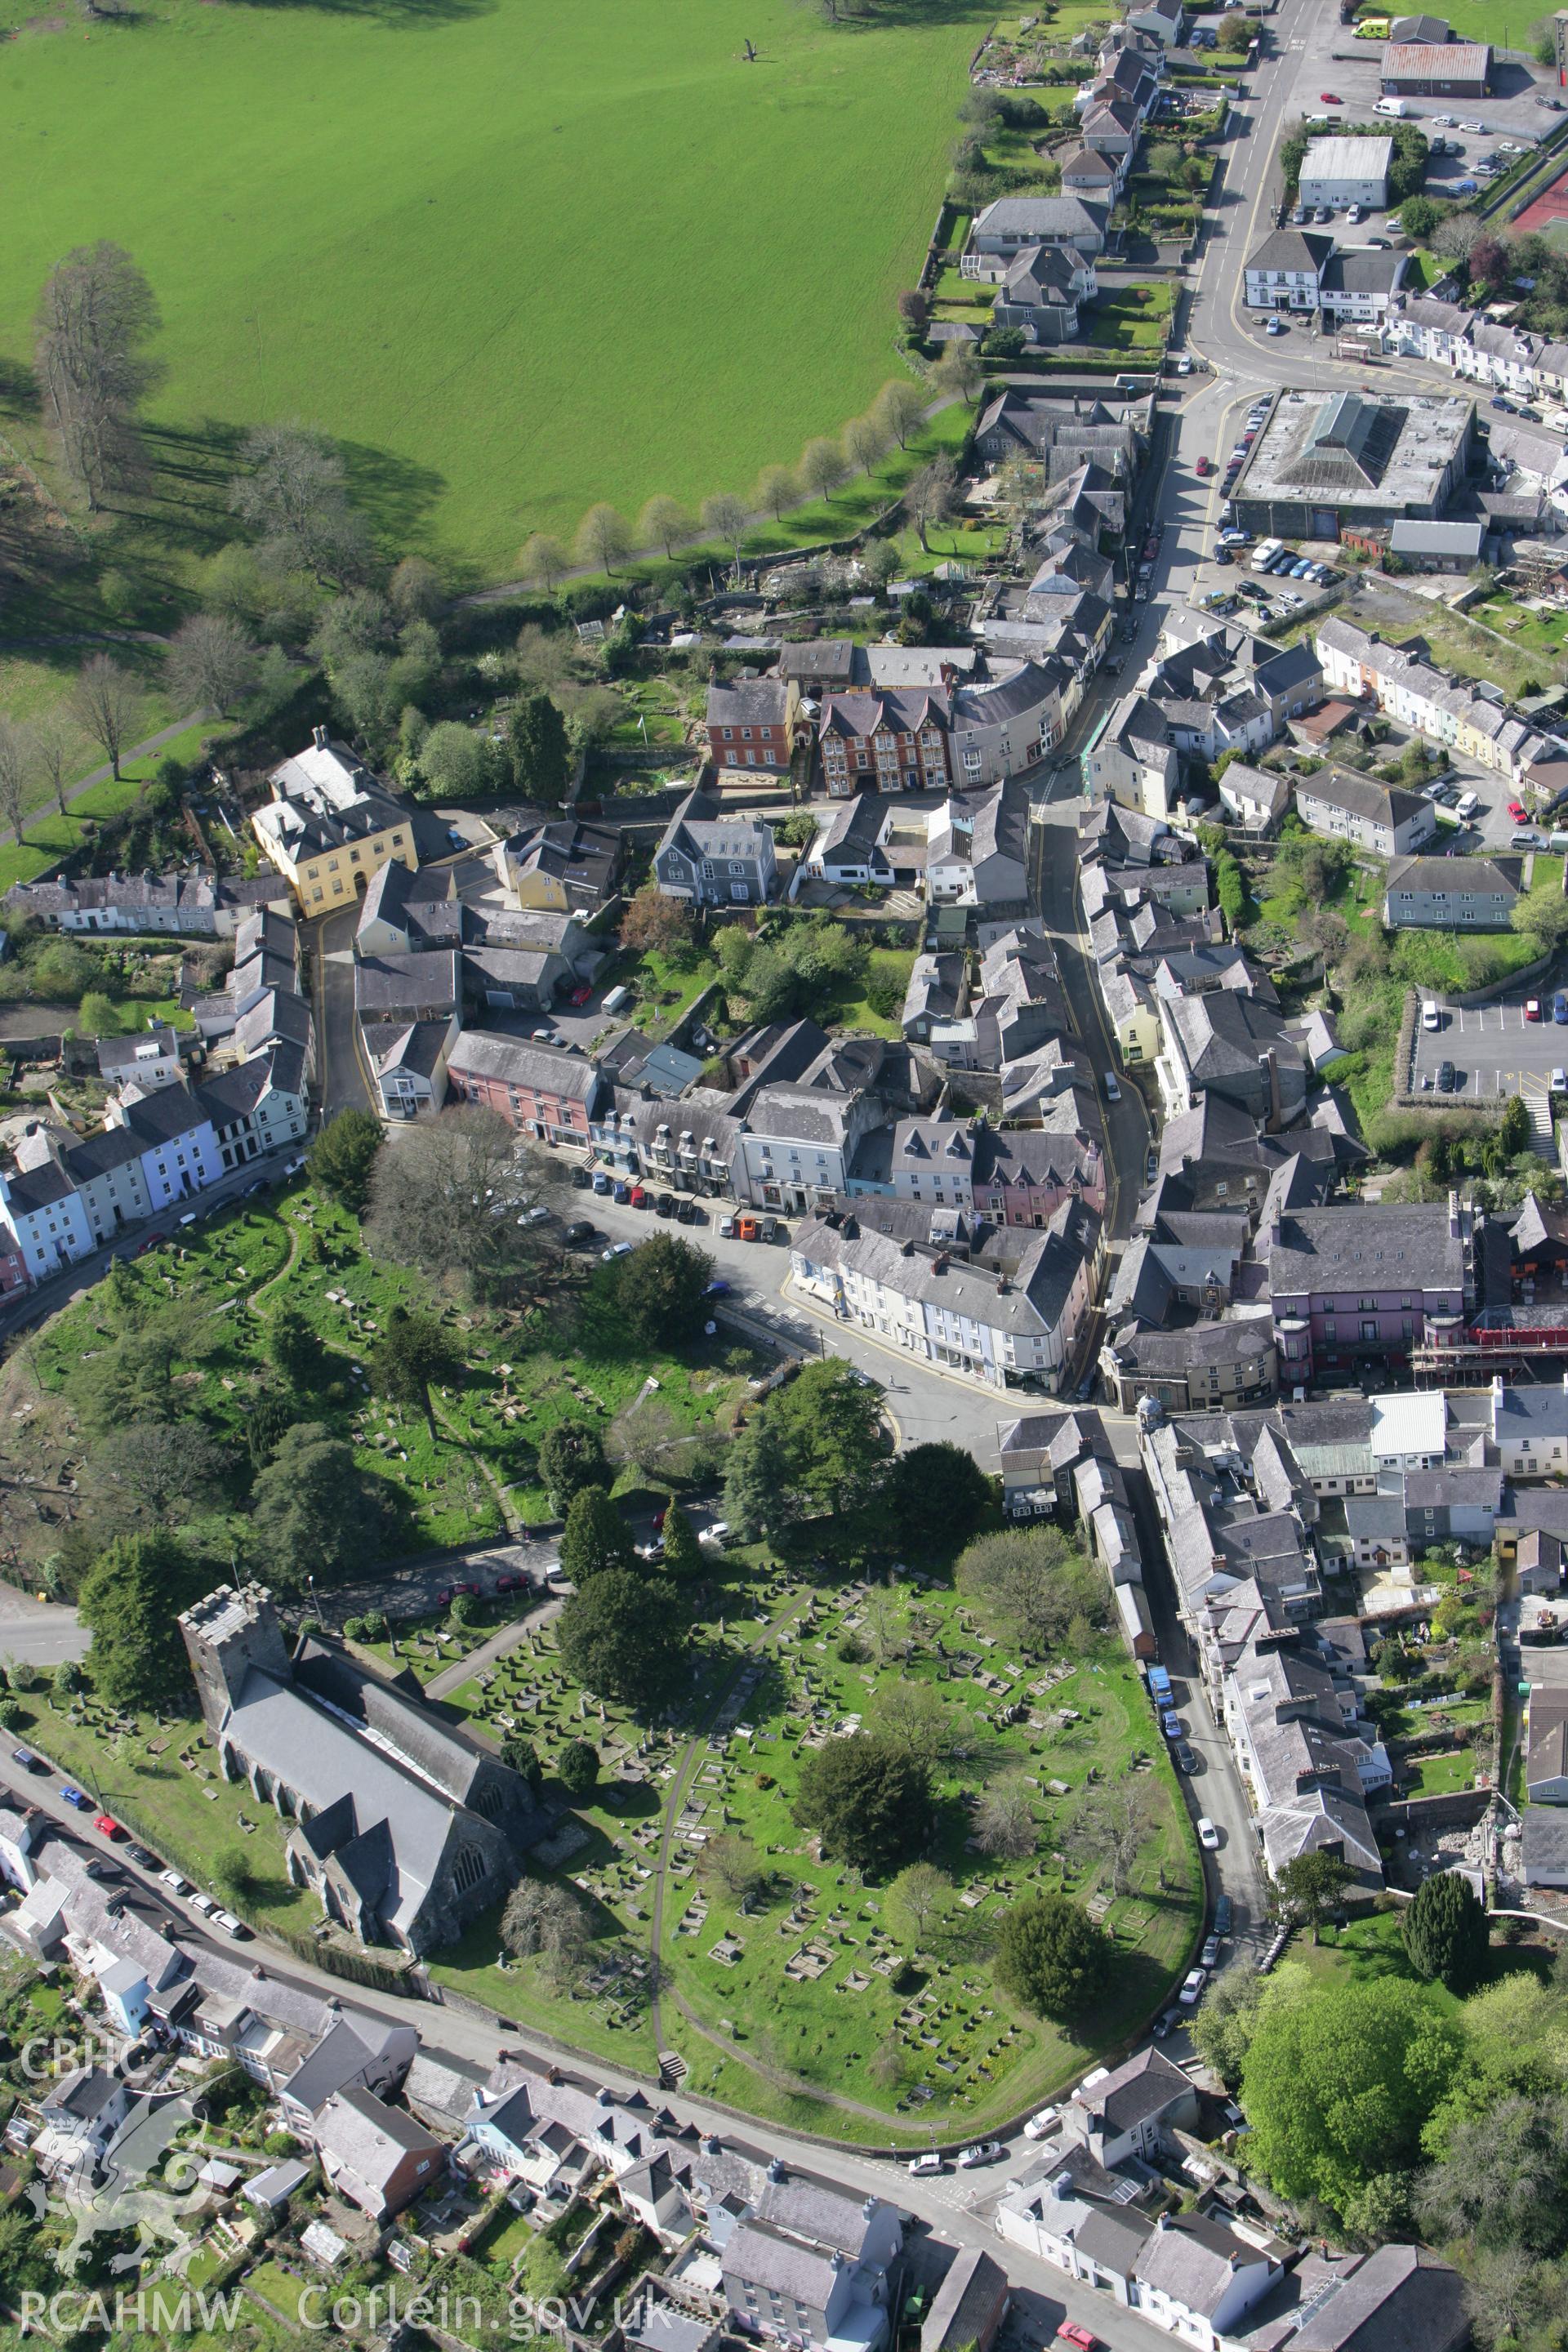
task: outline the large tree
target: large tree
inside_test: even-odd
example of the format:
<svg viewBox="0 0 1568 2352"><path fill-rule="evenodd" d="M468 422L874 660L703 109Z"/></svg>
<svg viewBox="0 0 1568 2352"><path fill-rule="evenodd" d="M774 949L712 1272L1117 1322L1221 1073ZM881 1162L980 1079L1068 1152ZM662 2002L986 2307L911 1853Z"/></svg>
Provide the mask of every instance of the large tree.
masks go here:
<svg viewBox="0 0 1568 2352"><path fill-rule="evenodd" d="M567 1511L559 1553L561 1574L580 1589L592 1578L611 1570L631 1573L636 1570L636 1556L631 1531L609 1494L601 1486L585 1486L574 1496Z"/></svg>
<svg viewBox="0 0 1568 2352"><path fill-rule="evenodd" d="M999 1930L994 1967L998 1983L1013 1999L1039 2014L1058 2021L1077 2017L1104 1990L1116 1947L1079 1905L1062 1893L1041 1892L1012 1904L1004 1915Z"/></svg>
<svg viewBox="0 0 1568 2352"><path fill-rule="evenodd" d="M351 1108L339 1111L321 1127L307 1151L307 1170L312 1181L332 1194L354 1215L362 1213L368 1200L371 1172L384 1135L380 1122L370 1111Z"/></svg>
<svg viewBox="0 0 1568 2352"><path fill-rule="evenodd" d="M1401 1932L1405 1952L1415 1973L1426 1980L1440 1980L1449 1991L1462 1996L1472 1990L1485 1966L1489 1940L1486 1910L1459 1873L1447 1870L1425 1881L1401 1916Z"/></svg>
<svg viewBox="0 0 1568 2352"><path fill-rule="evenodd" d="M825 1855L846 1860L867 1874L880 1875L899 1867L928 1843L931 1828L931 1786L928 1766L903 1744L872 1733L856 1732L807 1755L802 1764L792 1815L796 1823L819 1832Z"/></svg>
<svg viewBox="0 0 1568 2352"><path fill-rule="evenodd" d="M1154 1782L1146 1776L1125 1776L1089 1790L1069 1832L1068 1843L1080 1862L1090 1866L1104 1859L1110 1863L1112 1892L1120 1897L1130 1891L1133 1868L1141 1853L1147 1847L1162 1804Z"/></svg>
<svg viewBox="0 0 1568 2352"><path fill-rule="evenodd" d="M902 450L918 431L923 419L925 402L920 388L910 380L897 377L885 384L876 404L876 412L889 433Z"/></svg>
<svg viewBox="0 0 1568 2352"><path fill-rule="evenodd" d="M698 1337L706 1315L705 1293L713 1276L713 1259L683 1238L656 1233L628 1255L613 1262L606 1274L617 1317L640 1348L663 1350L687 1345Z"/></svg>
<svg viewBox="0 0 1568 2352"><path fill-rule="evenodd" d="M481 1106L469 1106L415 1128L378 1157L373 1170L367 1230L374 1244L400 1263L416 1265L434 1280L460 1276L480 1295L492 1295L540 1255L536 1229L523 1221L540 1189L511 1129L502 1116Z"/></svg>
<svg viewBox="0 0 1568 2352"><path fill-rule="evenodd" d="M58 436L64 468L92 510L112 491L138 488L148 471L136 409L154 373L143 349L160 324L155 299L146 277L121 247L104 240L74 249L51 271L42 292L37 318L36 367L47 419Z"/></svg>
<svg viewBox="0 0 1568 2352"><path fill-rule="evenodd" d="M594 1694L626 1706L639 1718L654 1716L671 1706L691 1679L691 1650L674 1586L613 1569L593 1578L566 1601L558 1622L559 1653L569 1673Z"/></svg>
<svg viewBox="0 0 1568 2352"><path fill-rule="evenodd" d="M530 800L550 808L558 808L563 802L571 774L571 752L564 719L551 696L541 688L519 693L507 717L507 749L514 787Z"/></svg>
<svg viewBox="0 0 1568 2352"><path fill-rule="evenodd" d="M1556 2092L1531 2097L1516 2094L1495 2100L1484 2113L1453 2129L1445 2159L1422 2176L1417 2187L1416 2209L1423 2226L1438 2240L1462 2240L1479 2246L1521 2246L1538 2259L1560 2253L1568 2242L1568 2098Z"/></svg>
<svg viewBox="0 0 1568 2352"><path fill-rule="evenodd" d="M570 567L570 555L563 542L556 537L544 533L533 533L527 541L519 557L520 569L524 579L542 588L551 595Z"/></svg>
<svg viewBox="0 0 1568 2352"><path fill-rule="evenodd" d="M661 1566L664 1574L679 1581L697 1576L703 1567L701 1550L689 1516L679 1505L672 1500L666 1509L662 1530L665 1550Z"/></svg>
<svg viewBox="0 0 1568 2352"><path fill-rule="evenodd" d="M994 1506L992 1485L968 1451L949 1440L920 1444L897 1458L889 1476L886 1497L897 1539L910 1547L921 1542L939 1549L967 1539Z"/></svg>
<svg viewBox="0 0 1568 2352"><path fill-rule="evenodd" d="M198 1600L210 1580L210 1569L191 1559L165 1534L152 1533L121 1537L110 1543L88 1572L78 1599L79 1614L92 1634L86 1664L95 1691L112 1706L140 1710L177 1705L191 1693L190 1665L177 1622L180 1612Z"/></svg>
<svg viewBox="0 0 1568 2352"><path fill-rule="evenodd" d="M553 1512L563 1517L574 1497L585 1488L604 1484L607 1470L603 1440L595 1424L573 1419L563 1419L549 1427L540 1441L536 1459L537 1475L545 1488Z"/></svg>
<svg viewBox="0 0 1568 2352"><path fill-rule="evenodd" d="M613 577L617 565L624 562L631 552L631 535L618 509L602 501L592 507L584 517L577 532L576 551L579 562L585 568L602 572Z"/></svg>
<svg viewBox="0 0 1568 2352"><path fill-rule="evenodd" d="M85 1486L100 1517L132 1528L166 1526L173 1518L182 1523L214 1499L229 1463L226 1450L197 1425L160 1421L134 1421L113 1427L99 1439L89 1452L84 1472Z"/></svg>
<svg viewBox="0 0 1568 2352"><path fill-rule="evenodd" d="M1026 1648L1041 1652L1061 1643L1079 1617L1092 1624L1105 1615L1105 1582L1054 1527L1008 1529L983 1537L968 1547L957 1562L960 1588L989 1617Z"/></svg>
<svg viewBox="0 0 1568 2352"><path fill-rule="evenodd" d="M928 1863L913 1863L900 1872L888 1887L883 1907L895 1934L914 1948L929 1948L932 1937L940 1933L951 1917L954 1897L953 1883L945 1872Z"/></svg>
<svg viewBox="0 0 1568 2352"><path fill-rule="evenodd" d="M948 518L956 491L956 473L952 459L943 453L919 469L911 478L904 494L904 508L917 530L922 550L929 550L928 533L931 528Z"/></svg>
<svg viewBox="0 0 1568 2352"><path fill-rule="evenodd" d="M231 711L248 695L258 675L258 648L237 621L221 615L195 614L183 622L170 643L164 664L170 688L182 705L205 707L222 714Z"/></svg>
<svg viewBox="0 0 1568 2352"><path fill-rule="evenodd" d="M1461 2065L1463 2030L1442 2014L1426 1988L1392 1976L1363 1984L1341 1977L1317 1983L1297 2000L1265 2002L1243 2063L1242 2097L1251 2127L1248 2158L1280 2194L1297 2201L1315 2199L1343 2216L1374 2177L1408 2168L1419 2152L1421 2130Z"/></svg>
<svg viewBox="0 0 1568 2352"><path fill-rule="evenodd" d="M420 745L417 759L426 797L444 802L462 802L492 795L502 782L502 761L496 746L486 732L456 720L444 720L431 728Z"/></svg>
<svg viewBox="0 0 1568 2352"><path fill-rule="evenodd" d="M80 669L70 695L71 712L79 726L102 750L116 781L121 778L121 764L132 733L139 703L138 688L131 675L105 653L90 656Z"/></svg>
<svg viewBox="0 0 1568 2352"><path fill-rule="evenodd" d="M321 579L340 582L361 577L368 556L368 534L348 505L345 467L341 454L322 434L298 424L258 426L247 436L241 451L241 467L230 485L230 507L261 536L263 553L279 571L309 572Z"/></svg>
<svg viewBox="0 0 1568 2352"><path fill-rule="evenodd" d="M638 889L629 901L621 919L620 935L623 945L637 953L650 949L668 956L676 955L691 944L692 919L689 908L681 901L663 894L652 880Z"/></svg>
<svg viewBox="0 0 1568 2352"><path fill-rule="evenodd" d="M1034 1852L1039 1842L1039 1830L1034 1809L1035 1791L1027 1777L1022 1771L1005 1774L984 1790L973 1819L975 1841L981 1851L998 1859L1020 1861Z"/></svg>
<svg viewBox="0 0 1568 2352"><path fill-rule="evenodd" d="M570 1890L557 1881L525 1878L516 1884L502 1910L500 1937L507 1950L518 1958L538 1958L547 1977L558 1987L567 1986L577 1977L590 1937L589 1922L582 1903Z"/></svg>
<svg viewBox="0 0 1568 2352"><path fill-rule="evenodd" d="M22 843L25 795L37 762L32 730L0 715L0 813L18 845Z"/></svg>
<svg viewBox="0 0 1568 2352"><path fill-rule="evenodd" d="M433 1385L447 1384L458 1379L465 1369L465 1360L437 1318L427 1313L393 1308L372 1357L371 1376L377 1392L387 1400L419 1410L425 1419L433 1445L438 1435L430 1391Z"/></svg>
<svg viewBox="0 0 1568 2352"><path fill-rule="evenodd" d="M881 1391L841 1362L823 1360L805 1366L793 1381L769 1396L731 1448L726 1480L726 1507L742 1528L760 1518L763 1527L780 1526L813 1514L855 1507L871 1489L882 1460L885 1444L880 1414Z"/></svg>
<svg viewBox="0 0 1568 2352"><path fill-rule="evenodd" d="M810 495L830 504L832 492L842 484L849 468L841 444L826 437L820 437L808 443L801 458L799 471L801 481Z"/></svg>
<svg viewBox="0 0 1568 2352"><path fill-rule="evenodd" d="M324 1585L340 1581L373 1562L385 1541L387 1512L377 1481L359 1472L350 1445L320 1423L296 1423L284 1433L268 1465L257 1475L252 1492L249 1531L257 1563L274 1581L294 1591L302 1589L312 1576Z"/></svg>

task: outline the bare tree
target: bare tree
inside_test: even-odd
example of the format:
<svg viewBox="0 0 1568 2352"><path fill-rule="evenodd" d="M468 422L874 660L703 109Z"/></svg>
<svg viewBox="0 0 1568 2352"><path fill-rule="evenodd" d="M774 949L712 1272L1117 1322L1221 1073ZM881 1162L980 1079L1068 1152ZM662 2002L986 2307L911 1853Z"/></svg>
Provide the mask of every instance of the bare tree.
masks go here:
<svg viewBox="0 0 1568 2352"><path fill-rule="evenodd" d="M427 559L413 555L401 560L393 571L388 585L389 599L400 620L405 623L416 620L437 622L447 606L447 593L439 572Z"/></svg>
<svg viewBox="0 0 1568 2352"><path fill-rule="evenodd" d="M458 1276L483 1292L519 1274L540 1255L535 1227L523 1221L544 1188L504 1118L481 1106L470 1106L409 1131L395 1150L379 1153L374 1165L367 1226L376 1244L397 1262L416 1265L434 1279Z"/></svg>
<svg viewBox="0 0 1568 2352"><path fill-rule="evenodd" d="M874 1586L868 1594L862 1611L868 1642L874 1660L880 1666L892 1658L906 1656L911 1644L908 1608L902 1597L893 1586L882 1584Z"/></svg>
<svg viewBox="0 0 1568 2352"><path fill-rule="evenodd" d="M1444 257L1457 261L1465 261L1482 235L1482 226L1473 215L1461 213L1448 215L1439 225L1433 237L1434 249Z"/></svg>
<svg viewBox="0 0 1568 2352"><path fill-rule="evenodd" d="M71 694L71 709L81 727L103 750L117 781L121 776L121 761L133 725L139 693L132 677L104 653L92 655L80 670Z"/></svg>
<svg viewBox="0 0 1568 2352"><path fill-rule="evenodd" d="M775 464L765 467L759 478L755 493L758 505L778 521L786 511L800 501L800 485L794 472L786 467Z"/></svg>
<svg viewBox="0 0 1568 2352"><path fill-rule="evenodd" d="M525 1878L516 1884L501 1913L500 1939L510 1952L519 1958L538 1957L546 1976L560 1989L570 1985L578 1976L590 1938L590 1924L583 1906L566 1888L556 1882Z"/></svg>
<svg viewBox="0 0 1568 2352"><path fill-rule="evenodd" d="M516 667L519 682L531 688L552 691L574 678L576 664L576 644L570 631L548 630L530 622L520 628L516 646Z"/></svg>
<svg viewBox="0 0 1568 2352"><path fill-rule="evenodd" d="M909 441L920 429L924 418L925 401L918 386L907 379L892 379L883 387L873 410L900 449L907 447Z"/></svg>
<svg viewBox="0 0 1568 2352"><path fill-rule="evenodd" d="M658 494L648 499L639 518L637 535L640 544L660 546L667 560L671 559L675 546L693 534L692 518L681 502L669 495Z"/></svg>
<svg viewBox="0 0 1568 2352"><path fill-rule="evenodd" d="M110 490L134 488L145 478L146 462L136 410L154 374L142 349L160 322L150 282L122 247L107 241L75 248L49 273L37 313L36 368L47 420L59 437L62 464L94 511Z"/></svg>
<svg viewBox="0 0 1568 2352"><path fill-rule="evenodd" d="M927 1946L933 1929L942 1927L950 1913L953 1896L952 1882L945 1872L928 1863L914 1863L898 1874L886 1891L885 1906L896 1934L916 1948Z"/></svg>
<svg viewBox="0 0 1568 2352"><path fill-rule="evenodd" d="M576 544L577 558L585 565L614 577L616 565L625 562L631 551L631 538L625 520L615 507L602 501L590 508L579 527Z"/></svg>
<svg viewBox="0 0 1568 2352"><path fill-rule="evenodd" d="M738 562L740 550L750 522L749 511L743 500L733 494L717 493L703 500L701 518L704 530L720 539L731 547L733 558Z"/></svg>
<svg viewBox="0 0 1568 2352"><path fill-rule="evenodd" d="M975 1814L975 1837L982 1851L998 1859L1021 1860L1035 1851L1039 1836L1033 1808L1033 1791L1022 1772L1005 1775L985 1790Z"/></svg>
<svg viewBox="0 0 1568 2352"><path fill-rule="evenodd" d="M952 459L943 452L916 472L904 493L904 507L917 530L922 550L929 551L928 530L945 519L951 510L955 485L955 471Z"/></svg>
<svg viewBox="0 0 1568 2352"><path fill-rule="evenodd" d="M166 657L166 673L172 688L182 703L206 707L226 714L242 701L257 679L258 651L245 631L234 620L212 614L195 614L186 619L174 635Z"/></svg>
<svg viewBox="0 0 1568 2352"><path fill-rule="evenodd" d="M73 772L76 732L61 712L54 710L47 712L33 727L35 754L37 769L47 786L62 816L67 815L66 777Z"/></svg>
<svg viewBox="0 0 1568 2352"><path fill-rule="evenodd" d="M31 729L0 715L0 812L18 845L22 842L24 795L36 764L34 738Z"/></svg>
<svg viewBox="0 0 1568 2352"><path fill-rule="evenodd" d="M344 463L340 453L321 433L297 424L261 426L247 436L242 450L243 469L230 485L230 508L262 535L265 552L279 566L337 581L354 578L363 570L368 550L368 535L347 502Z"/></svg>
<svg viewBox="0 0 1568 2352"><path fill-rule="evenodd" d="M855 468L861 472L869 473L884 455L888 445L887 430L874 412L850 422L845 432L844 446L848 457Z"/></svg>
<svg viewBox="0 0 1568 2352"><path fill-rule="evenodd" d="M1068 1849L1086 1864L1104 1857L1110 1861L1112 1891L1119 1896L1128 1893L1138 1855L1147 1843L1158 1809L1157 1795L1151 1777L1129 1777L1089 1790L1068 1834Z"/></svg>
<svg viewBox="0 0 1568 2352"><path fill-rule="evenodd" d="M738 1902L760 1893L767 1883L768 1873L751 1840L742 1833L732 1831L721 1833L701 1849L697 1864L700 1873L713 1877L728 1895Z"/></svg>
<svg viewBox="0 0 1568 2352"><path fill-rule="evenodd" d="M570 556L563 542L550 534L535 533L526 541L518 559L522 577L551 593L570 567Z"/></svg>
<svg viewBox="0 0 1568 2352"><path fill-rule="evenodd" d="M837 442L825 437L810 441L803 454L800 467L801 479L810 494L830 503L832 492L846 479L847 467L843 449Z"/></svg>

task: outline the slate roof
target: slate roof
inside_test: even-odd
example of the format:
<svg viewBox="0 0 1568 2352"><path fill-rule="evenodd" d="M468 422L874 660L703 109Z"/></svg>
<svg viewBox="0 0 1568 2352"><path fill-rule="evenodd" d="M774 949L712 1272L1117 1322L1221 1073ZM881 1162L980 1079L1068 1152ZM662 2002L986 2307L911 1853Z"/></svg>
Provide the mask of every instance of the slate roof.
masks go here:
<svg viewBox="0 0 1568 2352"><path fill-rule="evenodd" d="M1173 2102L1192 2096L1192 2086L1186 2075L1159 2051L1152 2047L1136 2053L1099 2083L1080 2087L1074 2101L1102 2120L1109 2133L1117 2136L1165 2111Z"/></svg>
<svg viewBox="0 0 1568 2352"><path fill-rule="evenodd" d="M428 2154L434 2160L444 2152L426 2128L409 2115L391 2107L368 2091L351 2087L333 2095L317 2113L312 2133L319 2149L345 2166L368 2185L384 2189L408 2154Z"/></svg>
<svg viewBox="0 0 1568 2352"><path fill-rule="evenodd" d="M465 1028L453 1046L447 1067L452 1074L480 1077L555 1097L592 1104L602 1081L593 1063L584 1055L499 1033Z"/></svg>
<svg viewBox="0 0 1568 2352"><path fill-rule="evenodd" d="M1392 833L1421 814L1429 804L1414 793L1344 770L1332 769L1299 779L1295 786L1298 808L1303 801L1320 802L1356 818L1383 826Z"/></svg>
<svg viewBox="0 0 1568 2352"><path fill-rule="evenodd" d="M1175 2216L1151 2233L1137 2259L1135 2270L1138 2280L1161 2290L1188 2309L1212 2317L1234 2284L1233 2256L1245 2265L1262 2264L1268 2258L1225 2226L1194 2213Z"/></svg>
<svg viewBox="0 0 1568 2352"><path fill-rule="evenodd" d="M1295 1211L1280 1221L1279 1239L1268 1244L1269 1283L1274 1297L1298 1293L1442 1286L1462 1291L1465 1270L1464 1243L1450 1234L1447 1207L1442 1202L1388 1205L1358 1203Z"/></svg>

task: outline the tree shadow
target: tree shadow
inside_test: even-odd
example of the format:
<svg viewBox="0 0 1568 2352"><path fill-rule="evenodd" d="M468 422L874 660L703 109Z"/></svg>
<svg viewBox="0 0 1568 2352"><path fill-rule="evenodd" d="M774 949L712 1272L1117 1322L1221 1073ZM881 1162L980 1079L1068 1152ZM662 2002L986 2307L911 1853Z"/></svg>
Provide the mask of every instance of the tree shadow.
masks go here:
<svg viewBox="0 0 1568 2352"><path fill-rule="evenodd" d="M416 28L467 22L493 12L497 0L244 0L244 5L277 11L305 13L309 10L374 21L388 28L412 27Z"/></svg>
<svg viewBox="0 0 1568 2352"><path fill-rule="evenodd" d="M415 551L429 511L447 488L446 477L437 470L374 446L336 439L333 443L346 467L348 501L388 554L401 556Z"/></svg>

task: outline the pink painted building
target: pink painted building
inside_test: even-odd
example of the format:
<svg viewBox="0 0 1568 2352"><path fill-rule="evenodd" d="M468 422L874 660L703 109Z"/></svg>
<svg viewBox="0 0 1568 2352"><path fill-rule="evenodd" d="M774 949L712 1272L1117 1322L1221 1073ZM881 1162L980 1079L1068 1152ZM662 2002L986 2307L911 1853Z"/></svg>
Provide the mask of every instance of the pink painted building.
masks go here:
<svg viewBox="0 0 1568 2352"><path fill-rule="evenodd" d="M1311 1380L1326 1370L1365 1365L1397 1366L1407 1361L1414 1347L1457 1344L1476 1298L1476 1216L1451 1193L1447 1203L1355 1204L1299 1209L1282 1214L1258 1238L1258 1254L1267 1257L1281 1386Z"/></svg>

